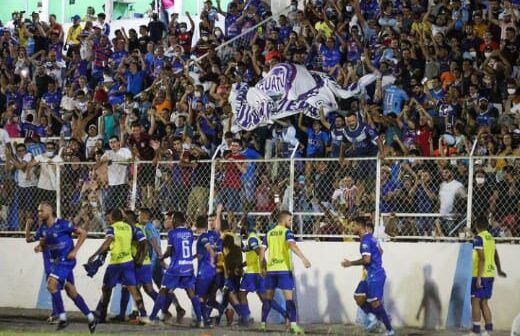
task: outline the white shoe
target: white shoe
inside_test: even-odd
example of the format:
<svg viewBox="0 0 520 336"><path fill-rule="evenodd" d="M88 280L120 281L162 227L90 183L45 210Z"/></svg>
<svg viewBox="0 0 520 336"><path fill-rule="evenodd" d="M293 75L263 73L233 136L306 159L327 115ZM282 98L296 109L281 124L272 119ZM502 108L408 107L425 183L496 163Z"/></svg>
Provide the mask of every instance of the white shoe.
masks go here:
<svg viewBox="0 0 520 336"><path fill-rule="evenodd" d="M481 336L491 336L491 333L486 330L485 330L481 332Z"/></svg>
<svg viewBox="0 0 520 336"><path fill-rule="evenodd" d="M149 318L148 316L143 316L145 317L138 317L138 320L140 324L145 325L149 325L153 323Z"/></svg>
<svg viewBox="0 0 520 336"><path fill-rule="evenodd" d="M479 334L472 332L470 332L464 335L465 336L481 336L481 334Z"/></svg>
<svg viewBox="0 0 520 336"><path fill-rule="evenodd" d="M395 335L395 331L393 329L389 331L387 331L385 332L385 336L393 336Z"/></svg>

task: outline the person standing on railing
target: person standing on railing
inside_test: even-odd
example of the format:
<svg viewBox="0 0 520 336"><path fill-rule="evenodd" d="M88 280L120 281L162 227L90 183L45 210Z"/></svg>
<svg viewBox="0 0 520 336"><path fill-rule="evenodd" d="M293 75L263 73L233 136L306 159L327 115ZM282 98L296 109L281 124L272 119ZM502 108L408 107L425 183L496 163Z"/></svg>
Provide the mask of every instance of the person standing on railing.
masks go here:
<svg viewBox="0 0 520 336"><path fill-rule="evenodd" d="M220 193L221 197L221 201L224 205L226 209L238 212L242 210L242 203L240 198L241 182L241 176L247 171L248 163L241 163L240 161L245 159L244 155L241 153L242 149L242 142L238 139L233 139L231 145L231 153L224 158L230 162L225 162L225 170L223 179L221 185L221 189Z"/></svg>
<svg viewBox="0 0 520 336"><path fill-rule="evenodd" d="M109 209L126 208L127 204L129 190L128 181L128 166L129 162L132 158L132 153L127 147L121 147L119 137L114 135L109 140L109 145L111 150L106 151L104 155L101 158L101 162L106 162L108 165L108 188L105 209Z"/></svg>
<svg viewBox="0 0 520 336"><path fill-rule="evenodd" d="M132 152L133 157L139 161L152 161L155 157L155 151L151 145L152 138L143 128L138 122L134 122L131 126L131 133L128 137L128 144ZM155 165L150 162L140 163L137 170L138 178L138 187L140 188L140 192L142 203L147 206L151 206L151 201L155 179Z"/></svg>
<svg viewBox="0 0 520 336"><path fill-rule="evenodd" d="M7 163L6 168L9 170L14 171L14 175L16 184L14 196L11 205L18 208L18 223L9 223L9 228L13 229L17 229L20 223L24 223L28 217L34 215L34 210L36 207L37 198L35 197L36 193L36 187L38 183L35 168L30 166L29 163L33 160L33 156L27 152L26 147L23 143L16 144L16 152L14 155L10 152L6 152Z"/></svg>
<svg viewBox="0 0 520 336"><path fill-rule="evenodd" d="M58 169L57 164L63 162L60 155L56 155L57 148L55 142L49 141L45 144L46 152L42 154L36 155L28 165L31 168L39 165L40 169L37 186L38 190L37 195L34 195L40 202L45 201L56 205L56 200L57 178L56 174Z"/></svg>
<svg viewBox="0 0 520 336"><path fill-rule="evenodd" d="M439 190L439 199L440 203L439 212L442 217L441 222L443 233L446 235L455 234L451 232L455 228L456 222L455 214L453 212L457 197L467 197L465 189L462 183L454 179L454 172L453 168L447 166L442 169L442 177L443 181L440 185Z"/></svg>

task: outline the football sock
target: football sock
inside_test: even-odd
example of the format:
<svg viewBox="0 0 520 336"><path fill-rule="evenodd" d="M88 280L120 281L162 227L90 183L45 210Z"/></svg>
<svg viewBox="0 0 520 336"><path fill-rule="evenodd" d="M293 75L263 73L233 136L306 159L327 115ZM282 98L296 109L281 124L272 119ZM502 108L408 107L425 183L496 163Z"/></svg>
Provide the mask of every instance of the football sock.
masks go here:
<svg viewBox="0 0 520 336"><path fill-rule="evenodd" d="M267 299L263 301L262 308L261 322L266 322L267 318L271 308L271 304L272 300L269 300Z"/></svg>
<svg viewBox="0 0 520 336"><path fill-rule="evenodd" d="M63 316L65 315L64 306L60 291L56 291L56 292L51 294L52 298L53 301L56 308L56 313L59 314L61 320L62 318L62 314ZM67 318L63 318L64 321Z"/></svg>
<svg viewBox="0 0 520 336"><path fill-rule="evenodd" d="M382 304L375 308L372 308L372 311L380 321L384 324L387 331L393 330L392 329L392 325L391 327L390 321L386 312Z"/></svg>
<svg viewBox="0 0 520 336"><path fill-rule="evenodd" d="M286 309L288 317L291 322L296 322L296 308L295 304L293 300L287 300L286 303Z"/></svg>
<svg viewBox="0 0 520 336"><path fill-rule="evenodd" d="M476 334L480 334L481 330L481 328L480 323L473 323L472 332Z"/></svg>
<svg viewBox="0 0 520 336"><path fill-rule="evenodd" d="M123 287L121 290L120 309L119 316L121 317L125 317L130 297L130 294L126 287Z"/></svg>
<svg viewBox="0 0 520 336"><path fill-rule="evenodd" d="M86 316L87 316L92 313L91 312L81 295L78 294L76 298L73 299L73 301L80 311Z"/></svg>
<svg viewBox="0 0 520 336"><path fill-rule="evenodd" d="M154 300L154 305L152 311L150 315L150 319L153 320L157 319L157 315L159 311L160 310L164 307L166 300L166 296L162 294L158 294L158 295L155 301Z"/></svg>
<svg viewBox="0 0 520 336"><path fill-rule="evenodd" d="M487 324L486 322L485 326L485 330L489 332L493 331L493 324L491 323Z"/></svg>
<svg viewBox="0 0 520 336"><path fill-rule="evenodd" d="M191 300L195 314L197 318L197 321L202 321L201 303L199 297L197 296L193 296L191 299Z"/></svg>

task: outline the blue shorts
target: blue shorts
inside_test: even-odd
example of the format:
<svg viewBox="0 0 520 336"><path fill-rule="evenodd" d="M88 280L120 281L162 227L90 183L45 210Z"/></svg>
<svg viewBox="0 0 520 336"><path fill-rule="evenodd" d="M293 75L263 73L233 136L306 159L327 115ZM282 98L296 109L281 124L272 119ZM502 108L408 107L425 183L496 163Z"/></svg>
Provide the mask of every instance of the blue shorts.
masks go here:
<svg viewBox="0 0 520 336"><path fill-rule="evenodd" d="M367 296L368 292L368 285L366 280L361 280L355 290L354 295L355 296Z"/></svg>
<svg viewBox="0 0 520 336"><path fill-rule="evenodd" d="M224 288L229 291L232 292L237 292L239 291L240 283L240 277L235 277L231 278L225 279Z"/></svg>
<svg viewBox="0 0 520 336"><path fill-rule="evenodd" d="M256 273L246 273L243 277L240 286L240 291L251 292L256 292L261 294L265 293L265 279L260 274Z"/></svg>
<svg viewBox="0 0 520 336"><path fill-rule="evenodd" d="M368 302L377 301L375 300L381 301L383 300L384 294L384 287L386 279L386 275L381 275L383 276L379 276L372 278L368 278L365 280L366 284L367 292L366 291L367 300Z"/></svg>
<svg viewBox="0 0 520 336"><path fill-rule="evenodd" d="M112 288L119 283L124 286L135 286L137 285L135 264L132 260L128 262L119 264L109 264L106 270L103 281L103 285Z"/></svg>
<svg viewBox="0 0 520 336"><path fill-rule="evenodd" d="M138 285L151 284L152 284L152 266L153 265L149 264L148 265L136 266L136 271L135 269L136 277L136 281Z"/></svg>
<svg viewBox="0 0 520 336"><path fill-rule="evenodd" d="M197 277L195 287L195 291L196 295L200 297L204 297L208 296L208 294L211 288L215 283L216 277L214 276L215 277L205 278L201 278Z"/></svg>
<svg viewBox="0 0 520 336"><path fill-rule="evenodd" d="M48 277L52 277L58 280L62 289L66 282L74 284L73 268L75 267L76 261L73 262L57 263L51 263L49 271L47 275Z"/></svg>
<svg viewBox="0 0 520 336"><path fill-rule="evenodd" d="M172 275L166 272L163 277L161 288L172 289L195 289L195 278L193 275L185 276L180 276Z"/></svg>
<svg viewBox="0 0 520 336"><path fill-rule="evenodd" d="M481 278L481 288L477 288L476 285L476 277L472 277L471 288L471 295L472 299L473 297L481 299L490 299L492 295L494 280L494 278Z"/></svg>
<svg viewBox="0 0 520 336"><path fill-rule="evenodd" d="M294 290L294 281L292 273L288 271L279 271L275 272L267 272L265 279L265 290L273 290L277 288L284 290Z"/></svg>

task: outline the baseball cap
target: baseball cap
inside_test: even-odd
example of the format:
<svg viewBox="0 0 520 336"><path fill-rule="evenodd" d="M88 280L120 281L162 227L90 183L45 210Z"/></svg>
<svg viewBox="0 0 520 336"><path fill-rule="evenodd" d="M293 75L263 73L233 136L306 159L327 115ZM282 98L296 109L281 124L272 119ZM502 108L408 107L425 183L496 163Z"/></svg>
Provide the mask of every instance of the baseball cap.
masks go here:
<svg viewBox="0 0 520 336"><path fill-rule="evenodd" d="M74 15L72 18L73 21L76 21L81 20L81 17L78 15Z"/></svg>

